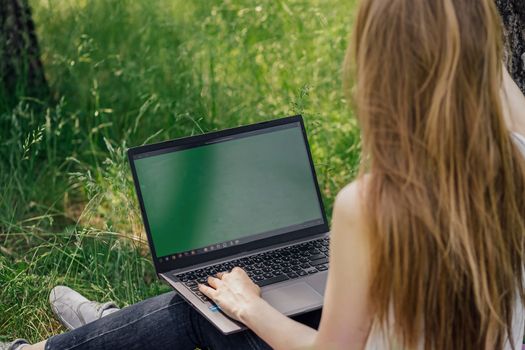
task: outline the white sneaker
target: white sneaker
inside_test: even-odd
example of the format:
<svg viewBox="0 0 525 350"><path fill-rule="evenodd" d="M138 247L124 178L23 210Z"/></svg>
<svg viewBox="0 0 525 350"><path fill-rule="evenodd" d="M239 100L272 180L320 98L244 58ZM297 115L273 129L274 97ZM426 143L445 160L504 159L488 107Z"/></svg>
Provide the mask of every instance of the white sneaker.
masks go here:
<svg viewBox="0 0 525 350"><path fill-rule="evenodd" d="M0 350L20 350L24 347L30 344L24 339L17 339L13 341L8 343L2 342L0 342Z"/></svg>
<svg viewBox="0 0 525 350"><path fill-rule="evenodd" d="M51 290L49 298L52 310L61 323L70 330L78 328L88 323L92 322L119 310L119 308L112 302L100 303L89 300L79 293L68 287L64 286L57 286Z"/></svg>

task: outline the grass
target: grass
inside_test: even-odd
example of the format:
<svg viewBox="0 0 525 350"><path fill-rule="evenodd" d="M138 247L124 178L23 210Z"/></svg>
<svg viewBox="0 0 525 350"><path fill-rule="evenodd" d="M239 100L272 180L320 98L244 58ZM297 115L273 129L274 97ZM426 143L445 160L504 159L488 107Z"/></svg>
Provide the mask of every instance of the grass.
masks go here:
<svg viewBox="0 0 525 350"><path fill-rule="evenodd" d="M57 284L67 284L98 300L111 299L124 306L169 290L157 280L150 261L125 153L127 147L210 131L300 113L305 117L311 147L325 203L330 211L336 192L354 177L359 161L359 133L355 120L346 105L341 87L341 67L356 1L331 0L251 1L113 0L69 1L31 0L45 68L53 96L51 101L39 101L23 95L15 108L0 112L0 340L23 337L36 341L64 331L53 317L47 302L49 290Z"/></svg>

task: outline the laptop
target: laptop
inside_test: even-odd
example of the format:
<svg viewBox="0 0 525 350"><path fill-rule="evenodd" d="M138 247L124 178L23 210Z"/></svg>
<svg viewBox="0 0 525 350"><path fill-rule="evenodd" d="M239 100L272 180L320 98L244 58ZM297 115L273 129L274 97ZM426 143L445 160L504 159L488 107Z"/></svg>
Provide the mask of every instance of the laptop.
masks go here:
<svg viewBox="0 0 525 350"><path fill-rule="evenodd" d="M224 334L229 334L246 329L242 324L231 319L221 312L220 308L198 291L197 283L206 283L207 276L239 266L244 269L252 280L261 287L262 298L286 315L292 316L322 308L329 263L329 230L302 117L299 115L160 143L131 148L128 154L135 186L154 264L158 276L174 288L180 295Z"/></svg>

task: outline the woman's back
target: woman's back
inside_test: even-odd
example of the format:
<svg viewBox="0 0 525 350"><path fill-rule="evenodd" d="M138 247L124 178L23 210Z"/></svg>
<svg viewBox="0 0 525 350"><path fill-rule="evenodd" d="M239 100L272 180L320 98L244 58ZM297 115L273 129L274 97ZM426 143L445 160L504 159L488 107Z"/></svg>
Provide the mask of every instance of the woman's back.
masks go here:
<svg viewBox="0 0 525 350"><path fill-rule="evenodd" d="M525 257L525 160L511 138L503 116L501 96L501 34L498 15L492 1L438 0L415 2L408 0L362 0L356 23L355 36L356 89L355 99L363 137L363 173L369 173L365 192L364 213L368 234L370 258L368 301L374 316L373 331L368 341L371 347L386 333L402 347L432 349L463 349L502 348L509 337L518 345L523 335L523 303L525 299L523 269Z"/></svg>
<svg viewBox="0 0 525 350"><path fill-rule="evenodd" d="M511 342L506 341L503 350L521 350L522 342L523 344L525 325L525 307L521 300L517 299L514 308L512 324L512 338ZM395 335L387 333L386 328L381 328L379 324L374 324L371 329L365 350L373 350L396 349L395 340ZM421 338L417 349L424 349L424 345L423 338ZM392 329L392 326L387 329Z"/></svg>
<svg viewBox="0 0 525 350"><path fill-rule="evenodd" d="M506 341L503 349L508 350L521 349L524 337L525 329L525 306L520 298L516 298L512 316L512 338L510 342ZM392 325L395 321L391 318L389 327L381 327L379 323L374 323L371 329L366 347L366 350L389 349L393 347L392 344L395 343L395 334L390 334L388 330L396 328ZM525 136L517 133L511 133L517 147L518 147L525 158ZM424 344L421 337L418 349L424 349Z"/></svg>
<svg viewBox="0 0 525 350"><path fill-rule="evenodd" d="M387 324L383 326L378 322L374 322L371 328L365 350L389 349L397 347L395 341L396 335L392 334L391 330L395 329L395 322L394 318L391 314ZM510 342L506 341L504 348L505 350L520 349L523 342L525 330L525 306L520 298L516 298L512 314L512 339ZM525 158L525 136L515 132L514 131L511 135L515 143ZM424 349L423 337L420 337L419 346L418 344L417 349Z"/></svg>

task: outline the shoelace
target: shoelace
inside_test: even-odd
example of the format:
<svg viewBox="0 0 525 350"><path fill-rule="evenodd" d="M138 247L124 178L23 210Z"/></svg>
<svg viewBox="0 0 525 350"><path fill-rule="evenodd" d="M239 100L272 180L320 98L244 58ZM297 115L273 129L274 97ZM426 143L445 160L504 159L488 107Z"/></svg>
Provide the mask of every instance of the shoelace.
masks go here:
<svg viewBox="0 0 525 350"><path fill-rule="evenodd" d="M111 308L116 308L118 309L117 305L113 302L111 301L104 303L99 303L91 301L87 301L79 304L78 305L75 311L75 312L83 325L89 323L85 320L80 311L81 306L88 304L94 303L95 304L96 314L96 318L99 319L103 316L103 312Z"/></svg>

